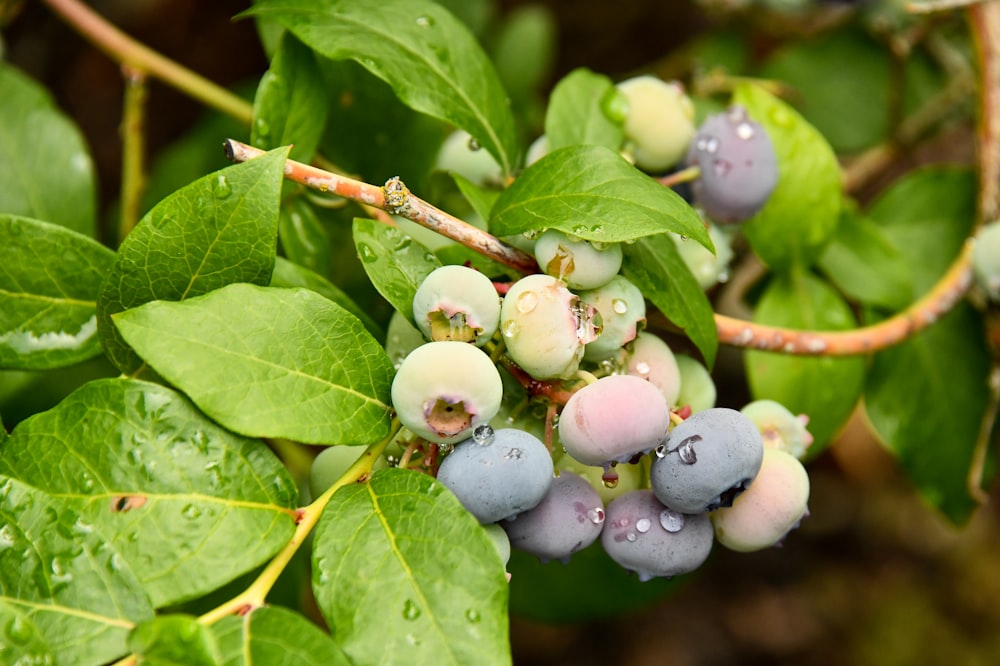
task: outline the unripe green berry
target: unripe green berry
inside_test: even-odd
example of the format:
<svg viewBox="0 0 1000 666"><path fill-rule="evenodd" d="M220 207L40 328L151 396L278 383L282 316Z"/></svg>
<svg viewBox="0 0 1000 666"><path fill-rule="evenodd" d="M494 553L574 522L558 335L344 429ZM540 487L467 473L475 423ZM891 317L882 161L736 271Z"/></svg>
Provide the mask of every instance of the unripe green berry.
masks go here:
<svg viewBox="0 0 1000 666"><path fill-rule="evenodd" d="M621 266L623 256L620 245L616 243L595 243L574 237L557 230L551 229L544 232L535 242L534 253L539 265L546 274L562 279L572 289L595 289L607 283L617 274Z"/></svg>
<svg viewBox="0 0 1000 666"><path fill-rule="evenodd" d="M656 173L663 172L678 163L685 154L695 133L693 105L680 84L675 82L666 82L654 76L646 75L626 80L618 84L617 89L628 99L628 110L624 124L624 132L637 166L646 171Z"/></svg>
<svg viewBox="0 0 1000 666"><path fill-rule="evenodd" d="M607 283L595 289L580 292L579 296L582 302L593 307L601 314L602 330L597 339L585 346L584 359L588 361L598 361L611 357L627 343L635 339L639 329L645 324L646 316L645 302L642 292L632 283L622 276L616 275Z"/></svg>
<svg viewBox="0 0 1000 666"><path fill-rule="evenodd" d="M459 265L441 266L428 274L418 287L412 305L415 323L428 340L453 340L473 343L480 347L490 340L499 325L500 299L490 279L475 269Z"/></svg>

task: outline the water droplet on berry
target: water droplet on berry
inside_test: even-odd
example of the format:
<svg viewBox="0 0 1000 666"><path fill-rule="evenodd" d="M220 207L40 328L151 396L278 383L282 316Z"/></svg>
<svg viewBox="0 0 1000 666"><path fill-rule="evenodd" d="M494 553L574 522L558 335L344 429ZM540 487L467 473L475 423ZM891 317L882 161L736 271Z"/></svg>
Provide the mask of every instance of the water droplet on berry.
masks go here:
<svg viewBox="0 0 1000 666"><path fill-rule="evenodd" d="M754 136L755 132L753 126L746 122L742 122L737 125L735 132L738 137L743 140L749 140Z"/></svg>
<svg viewBox="0 0 1000 666"><path fill-rule="evenodd" d="M372 263L378 260L378 255L372 247L364 243L357 244L360 258L364 263Z"/></svg>
<svg viewBox="0 0 1000 666"><path fill-rule="evenodd" d="M637 539L637 535L633 532L629 532L626 536L626 540L630 542L635 542Z"/></svg>
<svg viewBox="0 0 1000 666"><path fill-rule="evenodd" d="M665 458L669 451L666 446L661 444L654 449L654 453L657 458Z"/></svg>
<svg viewBox="0 0 1000 666"><path fill-rule="evenodd" d="M520 459L522 456L522 451L518 448L511 448L503 457L508 460L516 459Z"/></svg>
<svg viewBox="0 0 1000 666"><path fill-rule="evenodd" d="M403 618L410 621L416 620L421 615L421 611L418 605L414 601L407 599L404 604L403 611Z"/></svg>
<svg viewBox="0 0 1000 666"><path fill-rule="evenodd" d="M728 160L717 159L712 162L712 170L714 174L720 177L725 177L732 170L732 165Z"/></svg>
<svg viewBox="0 0 1000 666"><path fill-rule="evenodd" d="M507 320L502 326L502 332L505 337L510 338L516 336L519 331L519 326L516 321L512 320Z"/></svg>
<svg viewBox="0 0 1000 666"><path fill-rule="evenodd" d="M677 449L678 455L681 462L689 465L697 462L697 457L696 452L693 446L693 442L700 440L700 437L696 439L692 437L684 441Z"/></svg>
<svg viewBox="0 0 1000 666"><path fill-rule="evenodd" d="M484 446L492 444L495 438L495 433L493 428L487 424L481 424L475 428L472 435L472 439L477 445Z"/></svg>
<svg viewBox="0 0 1000 666"><path fill-rule="evenodd" d="M668 532L673 533L679 532L683 528L685 520L683 514L669 509L666 509L660 513L659 520L661 527Z"/></svg>
<svg viewBox="0 0 1000 666"><path fill-rule="evenodd" d="M622 315L626 314L628 310L628 306L626 301L622 299L612 299L612 307L613 311L617 314Z"/></svg>
<svg viewBox="0 0 1000 666"><path fill-rule="evenodd" d="M635 366L635 373L639 376L644 378L648 377L651 372L650 364L644 361L639 361Z"/></svg>
<svg viewBox="0 0 1000 666"><path fill-rule="evenodd" d="M602 508L596 507L591 509L587 512L587 516L590 521L596 525L602 524L605 520L605 512Z"/></svg>
<svg viewBox="0 0 1000 666"><path fill-rule="evenodd" d="M467 144L469 151L477 151L481 149L481 147L477 140L473 137L470 137Z"/></svg>
<svg viewBox="0 0 1000 666"><path fill-rule="evenodd" d="M518 311L523 314L527 314L534 310L538 302L538 297L536 293L532 291L525 291L518 296L516 307Z"/></svg>
<svg viewBox="0 0 1000 666"><path fill-rule="evenodd" d="M651 521L646 518L642 518L638 520L637 519L635 527L636 531L643 534L648 532L651 527Z"/></svg>
<svg viewBox="0 0 1000 666"><path fill-rule="evenodd" d="M225 175L220 174L215 177L212 187L214 196L218 199L226 199L232 192L232 187Z"/></svg>

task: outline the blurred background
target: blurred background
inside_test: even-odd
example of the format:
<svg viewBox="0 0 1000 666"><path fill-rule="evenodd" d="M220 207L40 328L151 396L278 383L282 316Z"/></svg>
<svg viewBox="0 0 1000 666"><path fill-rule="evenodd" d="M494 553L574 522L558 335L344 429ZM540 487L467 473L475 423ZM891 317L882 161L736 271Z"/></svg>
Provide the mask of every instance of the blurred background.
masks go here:
<svg viewBox="0 0 1000 666"><path fill-rule="evenodd" d="M581 553L569 567L516 558L512 563L512 639L516 664L532 665L911 664L987 665L1000 663L1000 519L993 498L958 528L924 505L858 413L809 468L812 484L811 515L781 548L745 555L717 548L703 569L677 580L641 584L612 567L597 553ZM819 3L802 0L673 2L642 0L614 3L585 0L448 2L505 65L503 71L528 140L540 131L544 100L552 85L573 68L585 66L618 80L647 70L709 91L737 72L786 81L782 92L824 133L847 165L855 164L953 80L975 75L969 31L960 11L917 20L893 2ZM95 160L106 218L113 219L121 170L122 76L118 66L55 18L41 3L0 1L3 57L48 87L60 107L80 126ZM105 0L88 3L131 36L250 100L268 60L252 20L232 20L248 3L226 0ZM226 135L244 139L248 131L157 81L151 81L147 121L147 157L157 178L147 194L149 205L190 177L226 165L218 144ZM975 164L974 93L941 100L933 119L894 145L894 155L854 184L854 194L862 203L915 164ZM51 405L84 380L114 371L100 361L54 374L0 372L0 405L6 426ZM741 351L722 352L714 372L721 406L740 407L748 401ZM351 293L387 318L388 312L362 282ZM726 303L726 284L713 294L717 303ZM104 240L114 236L111 221Z"/></svg>

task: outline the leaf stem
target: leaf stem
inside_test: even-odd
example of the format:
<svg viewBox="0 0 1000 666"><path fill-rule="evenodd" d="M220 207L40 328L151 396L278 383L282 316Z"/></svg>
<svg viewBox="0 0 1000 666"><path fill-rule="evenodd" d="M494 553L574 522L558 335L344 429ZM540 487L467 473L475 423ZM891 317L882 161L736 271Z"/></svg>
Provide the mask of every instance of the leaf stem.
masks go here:
<svg viewBox="0 0 1000 666"><path fill-rule="evenodd" d="M42 0L49 8L80 34L114 60L137 71L144 72L247 125L252 121L252 105L243 99L126 35L79 0Z"/></svg>
<svg viewBox="0 0 1000 666"><path fill-rule="evenodd" d="M141 210L141 200L145 185L144 155L145 151L145 112L148 93L147 79L144 72L123 64L122 69L125 85L122 122L120 129L122 140L121 210L119 224L118 242L121 243L138 222Z"/></svg>
<svg viewBox="0 0 1000 666"><path fill-rule="evenodd" d="M412 194L398 178L390 179L382 188L345 176L339 175L299 162L287 160L285 166L285 178L323 192L327 192L409 219L495 260L523 273L539 273L537 263L533 257L507 244L495 237L435 207ZM234 162L243 162L262 155L264 151L229 138L224 144L227 157Z"/></svg>
<svg viewBox="0 0 1000 666"><path fill-rule="evenodd" d="M263 605L267 595L298 549L302 545L317 523L327 505L337 490L352 483L362 483L367 481L377 459L396 435L400 428L399 420L394 418L389 436L377 443L370 445L343 475L328 489L307 506L298 511L299 518L294 534L288 542L268 564L253 583L240 594L198 618L199 623L210 625L227 616L234 614L243 614Z"/></svg>

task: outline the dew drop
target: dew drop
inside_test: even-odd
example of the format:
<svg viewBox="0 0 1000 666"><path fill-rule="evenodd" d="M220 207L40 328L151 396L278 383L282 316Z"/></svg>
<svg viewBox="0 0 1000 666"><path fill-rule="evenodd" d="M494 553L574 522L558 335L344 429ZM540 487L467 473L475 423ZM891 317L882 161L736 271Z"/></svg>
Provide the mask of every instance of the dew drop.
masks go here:
<svg viewBox="0 0 1000 666"><path fill-rule="evenodd" d="M616 476L613 478L602 478L602 483L604 487L609 489L613 489L617 487L620 479Z"/></svg>
<svg viewBox="0 0 1000 666"><path fill-rule="evenodd" d="M701 437L691 437L682 442L677 450L679 458L682 463L690 465L697 462L697 455L693 445L695 441L700 441Z"/></svg>
<svg viewBox="0 0 1000 666"><path fill-rule="evenodd" d="M181 513L184 518L191 520L195 520L201 516L201 511L198 507L193 504L187 504L182 508Z"/></svg>
<svg viewBox="0 0 1000 666"><path fill-rule="evenodd" d="M635 527L636 531L643 534L648 532L651 527L651 521L647 518L642 518L637 521Z"/></svg>
<svg viewBox="0 0 1000 666"><path fill-rule="evenodd" d="M416 25L420 27L432 27L434 24L434 20L431 16L422 15L416 18Z"/></svg>
<svg viewBox="0 0 1000 666"><path fill-rule="evenodd" d="M394 251L401 252L407 249L412 243L412 239L408 236L404 236L394 245Z"/></svg>
<svg viewBox="0 0 1000 666"><path fill-rule="evenodd" d="M664 509L659 516L659 521L662 528L668 532L675 533L680 531L684 526L685 520L683 514L669 509Z"/></svg>
<svg viewBox="0 0 1000 666"><path fill-rule="evenodd" d="M465 613L466 620L471 623L477 623L481 620L481 616L479 612L473 609L468 609Z"/></svg>
<svg viewBox="0 0 1000 666"><path fill-rule="evenodd" d="M516 336L519 331L519 326L515 320L509 320L504 322L502 326L502 332L505 337L510 338Z"/></svg>
<svg viewBox="0 0 1000 666"><path fill-rule="evenodd" d="M505 459L510 460L521 459L523 455L521 449L515 447L508 450L504 457Z"/></svg>
<svg viewBox="0 0 1000 666"><path fill-rule="evenodd" d="M221 174L218 174L213 182L212 187L213 193L216 199L224 199L230 196L232 192L232 186L226 176Z"/></svg>
<svg viewBox="0 0 1000 666"><path fill-rule="evenodd" d="M613 311L617 314L622 315L626 314L628 310L628 306L626 301L622 299L612 299L612 307Z"/></svg>
<svg viewBox="0 0 1000 666"><path fill-rule="evenodd" d="M626 540L629 542L635 542L637 539L637 535L633 532L629 532L626 536Z"/></svg>
<svg viewBox="0 0 1000 666"><path fill-rule="evenodd" d="M413 646L417 646L420 644L420 640L414 634L410 633L406 634L405 638L408 643Z"/></svg>
<svg viewBox="0 0 1000 666"><path fill-rule="evenodd" d="M525 291L518 296L516 306L517 310L523 314L527 314L531 312L536 308L538 301L538 297L536 293L532 291Z"/></svg>
<svg viewBox="0 0 1000 666"><path fill-rule="evenodd" d="M651 372L650 364L644 361L641 361L635 364L635 373L639 376L644 378L649 376Z"/></svg>
<svg viewBox="0 0 1000 666"><path fill-rule="evenodd" d="M414 601L407 599L404 604L403 609L403 618L410 621L413 621L420 617L421 611L418 605Z"/></svg>
<svg viewBox="0 0 1000 666"><path fill-rule="evenodd" d="M13 527L9 524L4 524L0 529L0 550L5 550L16 545L16 535Z"/></svg>
<svg viewBox="0 0 1000 666"><path fill-rule="evenodd" d="M605 512L602 508L596 507L587 511L587 517L593 524L598 525L602 524L605 520L606 516Z"/></svg>
<svg viewBox="0 0 1000 666"><path fill-rule="evenodd" d="M50 566L51 572L51 580L57 583L65 583L69 582L73 579L73 575L70 571L66 563L59 557L54 557L51 562Z"/></svg>
<svg viewBox="0 0 1000 666"><path fill-rule="evenodd" d="M495 433L493 428L487 424L481 424L475 428L472 434L472 438L475 443L481 446L486 446L492 444L495 438Z"/></svg>
<svg viewBox="0 0 1000 666"><path fill-rule="evenodd" d="M263 138L268 136L270 132L270 128L268 122L263 118L258 117L255 121L254 125L257 133L259 137Z"/></svg>
<svg viewBox="0 0 1000 666"><path fill-rule="evenodd" d="M725 177L732 170L732 165L729 161L721 159L715 159L712 163L712 170L715 175L721 177Z"/></svg>
<svg viewBox="0 0 1000 666"><path fill-rule="evenodd" d="M368 245L364 243L358 244L359 258L365 263L372 263L378 260L378 254Z"/></svg>
<svg viewBox="0 0 1000 666"><path fill-rule="evenodd" d="M669 451L665 445L661 444L654 449L654 453L657 458L665 458Z"/></svg>
<svg viewBox="0 0 1000 666"><path fill-rule="evenodd" d="M755 132L753 126L747 122L742 122L737 125L735 131L737 136L743 140L749 140L754 136Z"/></svg>
<svg viewBox="0 0 1000 666"><path fill-rule="evenodd" d="M470 151L480 151L481 147L477 140L473 137L470 137L468 141L467 146Z"/></svg>
<svg viewBox="0 0 1000 666"><path fill-rule="evenodd" d="M713 154L718 151L719 143L717 138L713 136L700 136L696 144L696 147L699 151Z"/></svg>
<svg viewBox="0 0 1000 666"><path fill-rule="evenodd" d="M8 624L6 628L6 634L12 643L19 645L25 645L31 640L33 633L30 623L18 615L13 618Z"/></svg>

